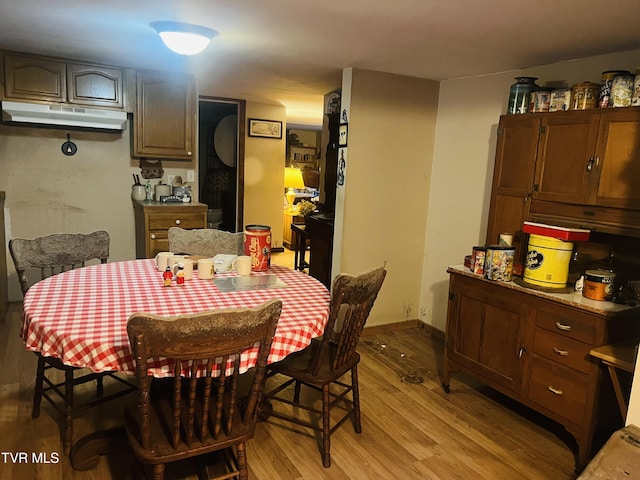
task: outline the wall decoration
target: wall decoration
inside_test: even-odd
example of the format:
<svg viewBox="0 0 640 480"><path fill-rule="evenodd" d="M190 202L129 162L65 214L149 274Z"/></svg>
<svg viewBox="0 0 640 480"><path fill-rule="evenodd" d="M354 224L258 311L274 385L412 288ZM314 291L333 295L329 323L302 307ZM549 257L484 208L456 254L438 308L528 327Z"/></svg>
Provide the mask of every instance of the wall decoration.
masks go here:
<svg viewBox="0 0 640 480"><path fill-rule="evenodd" d="M345 179L345 172L346 164L345 153L346 149L340 149L338 165L337 184L339 186L343 186Z"/></svg>
<svg viewBox="0 0 640 480"><path fill-rule="evenodd" d="M282 121L277 121L258 119L249 119L248 121L248 135L252 137L259 137L281 139L282 137Z"/></svg>
<svg viewBox="0 0 640 480"><path fill-rule="evenodd" d="M338 136L338 146L341 147L345 147L347 146L348 136L348 124L341 124L339 125Z"/></svg>
<svg viewBox="0 0 640 480"><path fill-rule="evenodd" d="M141 176L145 179L159 179L163 177L164 171L162 166L162 162L159 160L153 162L142 158L139 162L139 166L141 170Z"/></svg>

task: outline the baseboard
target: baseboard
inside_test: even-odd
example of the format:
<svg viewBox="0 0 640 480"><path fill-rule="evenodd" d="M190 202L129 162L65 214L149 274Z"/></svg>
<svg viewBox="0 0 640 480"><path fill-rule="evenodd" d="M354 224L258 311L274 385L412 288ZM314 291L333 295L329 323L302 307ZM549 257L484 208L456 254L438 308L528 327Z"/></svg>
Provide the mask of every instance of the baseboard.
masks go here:
<svg viewBox="0 0 640 480"><path fill-rule="evenodd" d="M285 248L283 247L273 247L272 249L271 247L271 252L281 253L285 251Z"/></svg>
<svg viewBox="0 0 640 480"><path fill-rule="evenodd" d="M431 336L442 341L445 339L445 333L432 326L417 319L409 320L388 324L365 327L361 335L362 336L377 335L400 330L414 328L418 328L423 330Z"/></svg>

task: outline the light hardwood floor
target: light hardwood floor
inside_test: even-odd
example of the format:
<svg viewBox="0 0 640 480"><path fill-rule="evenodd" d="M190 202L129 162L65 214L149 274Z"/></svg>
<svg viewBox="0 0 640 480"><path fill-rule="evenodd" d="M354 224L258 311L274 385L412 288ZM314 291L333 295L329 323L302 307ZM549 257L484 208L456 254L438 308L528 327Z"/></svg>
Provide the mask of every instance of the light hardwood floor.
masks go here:
<svg viewBox="0 0 640 480"><path fill-rule="evenodd" d="M362 337L359 348L362 359L359 367L363 432L356 435L350 422L346 423L331 436L332 467L328 469L322 467L317 440L307 429L289 426L275 418L257 425L255 438L248 445L250 478L274 480L361 479L510 479L555 480L574 479L574 443L561 427L466 377L455 375L451 382L451 394L446 394L441 387L442 343L420 327L376 333ZM55 410L44 401L40 418L30 419L36 356L25 350L19 335L21 304L12 304L8 316L0 325L0 424L0 479L39 479L43 480L92 479L98 480L131 478L132 459L126 448L102 457L97 468L85 472L75 472L62 452ZM74 421L74 440L94 431L119 426L124 403L136 399L131 397L88 411ZM186 465L172 469L168 478L196 479ZM33 463L33 454L50 459L59 455L58 463ZM27 453L28 463L13 463L9 454ZM269 379L268 387L279 380Z"/></svg>

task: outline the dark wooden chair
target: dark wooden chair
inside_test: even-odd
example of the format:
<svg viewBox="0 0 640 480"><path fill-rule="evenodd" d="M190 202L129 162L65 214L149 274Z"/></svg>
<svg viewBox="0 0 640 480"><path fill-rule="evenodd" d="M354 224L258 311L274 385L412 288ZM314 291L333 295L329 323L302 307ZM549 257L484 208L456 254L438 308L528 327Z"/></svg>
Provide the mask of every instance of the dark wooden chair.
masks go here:
<svg viewBox="0 0 640 480"><path fill-rule="evenodd" d="M64 454L70 454L73 437L73 416L85 409L119 397L135 390L134 386L110 372L102 373L91 373L75 376L80 369L62 363L59 359L52 357L45 357L36 352L38 359L32 413L32 418L39 418L41 401L43 397L63 415L62 437ZM33 239L14 238L10 240L9 247L23 295L25 294L33 283L71 269L82 267L90 260L98 260L102 263L106 263L109 256L110 237L106 231L97 231L90 234L53 234ZM97 380L97 398L80 405L74 405L74 386L88 382L93 380ZM103 379L107 375L126 387L104 397ZM65 380L59 384L54 377L47 375L51 369L63 371ZM63 400L64 406L59 406L52 394ZM39 275L35 274L35 280L31 281L29 275L39 270Z"/></svg>
<svg viewBox="0 0 640 480"><path fill-rule="evenodd" d="M269 365L267 377L279 374L290 378L275 388L265 393L264 397L272 406L271 415L321 432L322 439L321 450L324 467L330 467L330 435L350 417L357 433L361 432L358 380L357 367L360 357L356 350L359 338L386 275L385 266L354 276L341 274L334 278L329 318L322 339L314 340L310 346L303 350L290 355L280 362ZM301 384L322 392L322 409L314 408L310 402L300 402ZM293 407L294 413L298 407L318 416L322 421L313 423L295 415L284 413L275 406L278 401ZM340 401L347 411L332 427L330 423L330 410ZM293 400L279 394L293 383L294 385ZM351 371L351 383L340 377L344 376ZM341 327L337 333L338 323ZM351 391L351 399L347 396Z"/></svg>
<svg viewBox="0 0 640 480"><path fill-rule="evenodd" d="M254 436L257 408L262 396L266 375L266 364L282 306L280 300L272 300L254 309L233 309L210 311L197 314L166 318L139 313L132 315L128 322L127 329L135 361L140 393L138 408L127 408L125 415L125 425L129 441L135 455L143 464L153 465L154 479L159 480L164 477L165 464L222 450L227 460L226 472L220 478L248 478L246 451L246 441ZM256 365L247 397L238 385L241 352L259 343ZM168 359L170 371L170 388L152 388L165 380L148 376L148 362L153 357L164 357Z"/></svg>
<svg viewBox="0 0 640 480"><path fill-rule="evenodd" d="M178 254L185 254L208 257L213 257L218 254L244 255L243 232L234 233L215 229L196 229L188 230L177 227L172 227L168 229L168 235L169 251Z"/></svg>

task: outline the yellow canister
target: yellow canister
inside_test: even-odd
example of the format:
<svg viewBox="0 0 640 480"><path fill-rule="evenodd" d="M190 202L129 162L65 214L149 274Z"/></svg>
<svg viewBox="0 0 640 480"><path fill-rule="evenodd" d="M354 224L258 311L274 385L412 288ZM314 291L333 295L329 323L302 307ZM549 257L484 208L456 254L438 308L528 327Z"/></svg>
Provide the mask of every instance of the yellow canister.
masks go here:
<svg viewBox="0 0 640 480"><path fill-rule="evenodd" d="M615 273L604 270L586 270L584 283L582 293L585 298L601 301L613 293L613 284L615 277Z"/></svg>
<svg viewBox="0 0 640 480"><path fill-rule="evenodd" d="M573 243L545 236L534 234L530 234L523 280L531 284L549 288L566 288L569 268L573 247Z"/></svg>

